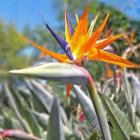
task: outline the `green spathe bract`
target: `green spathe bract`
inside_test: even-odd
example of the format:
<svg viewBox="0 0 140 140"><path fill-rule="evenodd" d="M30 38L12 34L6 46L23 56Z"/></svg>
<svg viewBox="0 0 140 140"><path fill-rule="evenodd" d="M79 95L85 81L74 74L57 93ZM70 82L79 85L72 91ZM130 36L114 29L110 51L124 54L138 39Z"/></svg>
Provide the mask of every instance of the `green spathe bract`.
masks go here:
<svg viewBox="0 0 140 140"><path fill-rule="evenodd" d="M85 68L77 66L78 65L73 64L61 63L56 62L52 63L49 63L32 67L27 68L18 70L13 70L9 72L12 73L16 74L29 76L34 77L39 77L39 78L53 81L57 81L61 82L74 84L79 85L86 85L88 82L88 78L89 74L87 70Z"/></svg>

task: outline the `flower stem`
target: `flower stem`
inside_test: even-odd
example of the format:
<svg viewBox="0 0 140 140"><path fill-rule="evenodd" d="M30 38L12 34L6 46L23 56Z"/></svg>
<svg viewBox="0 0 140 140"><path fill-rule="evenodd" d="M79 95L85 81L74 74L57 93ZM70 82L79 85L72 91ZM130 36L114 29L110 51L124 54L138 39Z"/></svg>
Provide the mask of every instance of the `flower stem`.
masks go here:
<svg viewBox="0 0 140 140"><path fill-rule="evenodd" d="M92 78L90 77L92 76L89 76L87 88L88 88L92 102L95 108L95 110L97 114L99 122L103 137L104 137L104 140L111 140L111 136L108 124L106 117L101 101L99 97L94 83Z"/></svg>

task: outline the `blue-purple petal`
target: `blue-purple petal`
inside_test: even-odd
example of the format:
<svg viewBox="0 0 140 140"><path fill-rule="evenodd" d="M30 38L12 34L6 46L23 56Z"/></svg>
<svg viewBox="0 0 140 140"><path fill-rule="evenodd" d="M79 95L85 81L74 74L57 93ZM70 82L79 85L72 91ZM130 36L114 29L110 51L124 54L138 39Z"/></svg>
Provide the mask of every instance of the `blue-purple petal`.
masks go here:
<svg viewBox="0 0 140 140"><path fill-rule="evenodd" d="M51 33L55 38L65 52L69 59L72 61L74 60L72 55L71 50L68 43L63 39L56 34L49 26L47 23L46 26Z"/></svg>
<svg viewBox="0 0 140 140"><path fill-rule="evenodd" d="M74 32L69 18L68 14L66 12L67 24L68 22L68 27L71 37L73 36L73 32Z"/></svg>

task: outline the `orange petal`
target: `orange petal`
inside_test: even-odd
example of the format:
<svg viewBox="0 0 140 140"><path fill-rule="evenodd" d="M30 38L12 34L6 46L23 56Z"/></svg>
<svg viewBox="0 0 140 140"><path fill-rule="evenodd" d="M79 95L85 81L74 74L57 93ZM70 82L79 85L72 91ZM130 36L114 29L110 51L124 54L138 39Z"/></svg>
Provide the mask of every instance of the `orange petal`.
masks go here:
<svg viewBox="0 0 140 140"><path fill-rule="evenodd" d="M113 73L111 69L109 67L107 68L106 77L108 78L112 78L113 77Z"/></svg>
<svg viewBox="0 0 140 140"><path fill-rule="evenodd" d="M87 34L87 38L89 38L91 35L96 22L98 18L98 13L92 21L89 29Z"/></svg>
<svg viewBox="0 0 140 140"><path fill-rule="evenodd" d="M130 41L132 44L135 34L135 32L133 30L130 34Z"/></svg>
<svg viewBox="0 0 140 140"><path fill-rule="evenodd" d="M92 48L92 52L91 50L87 56L88 58L94 60L103 61L105 62L114 64L125 67L131 67L136 68L140 67L140 66L130 62L130 61L127 60L122 58L122 57L109 53L102 50L99 50L95 48L93 50Z"/></svg>
<svg viewBox="0 0 140 140"><path fill-rule="evenodd" d="M67 56L62 54L60 54L53 52L47 50L42 47L41 47L33 42L30 41L30 45L31 44L39 49L45 53L45 54L50 56L54 58L60 62L67 62L68 60Z"/></svg>
<svg viewBox="0 0 140 140"><path fill-rule="evenodd" d="M109 16L109 15L108 13L106 17L100 26L98 28L91 36L81 47L77 53L76 55L79 56L84 55L82 54L87 53L96 42L98 38L99 38L102 31L103 30Z"/></svg>
<svg viewBox="0 0 140 140"><path fill-rule="evenodd" d="M80 39L83 35L86 35L87 31L87 23L88 9L88 5L85 9L85 10L82 15L77 25L74 33L72 38L71 39L71 44L70 42L72 52L76 50L77 48L74 47L77 46Z"/></svg>
<svg viewBox="0 0 140 140"><path fill-rule="evenodd" d="M60 62L68 62L68 57L66 55L60 54L53 52L47 50L33 42L31 40L20 34L19 33L20 38L24 39L26 41L40 50L45 53L45 54L50 56L54 58Z"/></svg>
<svg viewBox="0 0 140 140"><path fill-rule="evenodd" d="M65 34L66 40L69 44L70 43L71 37L68 26L67 17L67 13L65 11Z"/></svg>
<svg viewBox="0 0 140 140"><path fill-rule="evenodd" d="M121 35L115 35L117 36L112 36L102 40L97 41L95 45L93 47L97 48L98 49L104 49L107 45L111 44L114 40L118 39Z"/></svg>
<svg viewBox="0 0 140 140"><path fill-rule="evenodd" d="M67 88L66 95L66 101L68 101L69 92L70 92L72 85L73 84L67 84Z"/></svg>

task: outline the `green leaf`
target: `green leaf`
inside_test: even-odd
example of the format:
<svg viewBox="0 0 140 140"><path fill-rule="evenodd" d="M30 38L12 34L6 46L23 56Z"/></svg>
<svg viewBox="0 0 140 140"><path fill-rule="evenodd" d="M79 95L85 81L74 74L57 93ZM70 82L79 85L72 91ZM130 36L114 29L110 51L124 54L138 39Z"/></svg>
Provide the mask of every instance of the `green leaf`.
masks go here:
<svg viewBox="0 0 140 140"><path fill-rule="evenodd" d="M49 115L48 115L44 113L42 113L32 110L32 112L36 117L41 126L45 128L43 129L46 129L48 125Z"/></svg>
<svg viewBox="0 0 140 140"><path fill-rule="evenodd" d="M124 114L111 99L105 95L100 95L101 98L104 106L107 112L107 114L109 117L111 123L113 127L113 131L111 132L115 132L113 134L114 139L115 138L114 140L125 140L129 139L129 135L134 131L130 123L127 119Z"/></svg>
<svg viewBox="0 0 140 140"><path fill-rule="evenodd" d="M50 113L53 100L53 96L50 94L52 93L50 93L45 89L38 83L34 80L27 80L26 78L25 82L28 86L31 91L31 92L35 97L36 95L36 97L44 107L47 113L48 111Z"/></svg>
<svg viewBox="0 0 140 140"><path fill-rule="evenodd" d="M27 68L19 70L13 70L9 72L15 74L30 76L33 77L37 77L39 78L48 80L53 81L57 81L67 83L85 85L87 84L88 80L89 73L88 72L85 68L77 66L78 65L73 64L61 63L56 62L54 63L49 63L37 66Z"/></svg>
<svg viewBox="0 0 140 140"><path fill-rule="evenodd" d="M0 128L7 129L19 129L24 131L23 127L21 125L18 120L14 119L10 117L11 118L8 118L4 116L0 116Z"/></svg>
<svg viewBox="0 0 140 140"><path fill-rule="evenodd" d="M17 91L12 89L12 87L8 88L8 85L5 85L6 90L8 94L7 94L9 98L11 107L13 108L13 111L16 111L16 115L20 121L21 123L24 127L26 131L31 133L33 135L39 137L41 137L41 132L40 127L35 117L36 116L33 116L32 112L27 108L25 108L21 99L18 92Z"/></svg>
<svg viewBox="0 0 140 140"><path fill-rule="evenodd" d="M55 96L54 99L52 107L49 121L48 130L47 136L47 140L65 140L64 133L63 129L62 122L60 114L60 104L57 96Z"/></svg>
<svg viewBox="0 0 140 140"><path fill-rule="evenodd" d="M24 129L24 130L28 132L28 129L23 119L22 118L22 117L19 111L14 99L10 90L8 87L8 83L6 81L4 84L4 90L9 100L9 103L11 108L15 114L21 124Z"/></svg>
<svg viewBox="0 0 140 140"><path fill-rule="evenodd" d="M50 93L38 83L34 80L29 80L25 79L27 80L25 81L29 88L30 88L32 95L33 93L35 97L36 95L37 100L38 99L45 109L48 114L48 112L50 113L53 101L53 97L51 93ZM66 124L68 120L66 115L65 112L62 107L60 107L61 115L62 118L65 123ZM62 94L62 91L61 92Z"/></svg>
<svg viewBox="0 0 140 140"><path fill-rule="evenodd" d="M109 127L105 113L101 100L96 89L94 82L90 76L89 78L89 84L88 82L87 86L89 93L90 96L96 112L100 126L103 138L105 139L103 140L111 140L111 134L109 128Z"/></svg>
<svg viewBox="0 0 140 140"><path fill-rule="evenodd" d="M97 116L93 105L91 100L90 99L77 85L73 85L73 87L75 91L77 98L78 99L83 111L86 118L93 129L99 130L100 128Z"/></svg>

